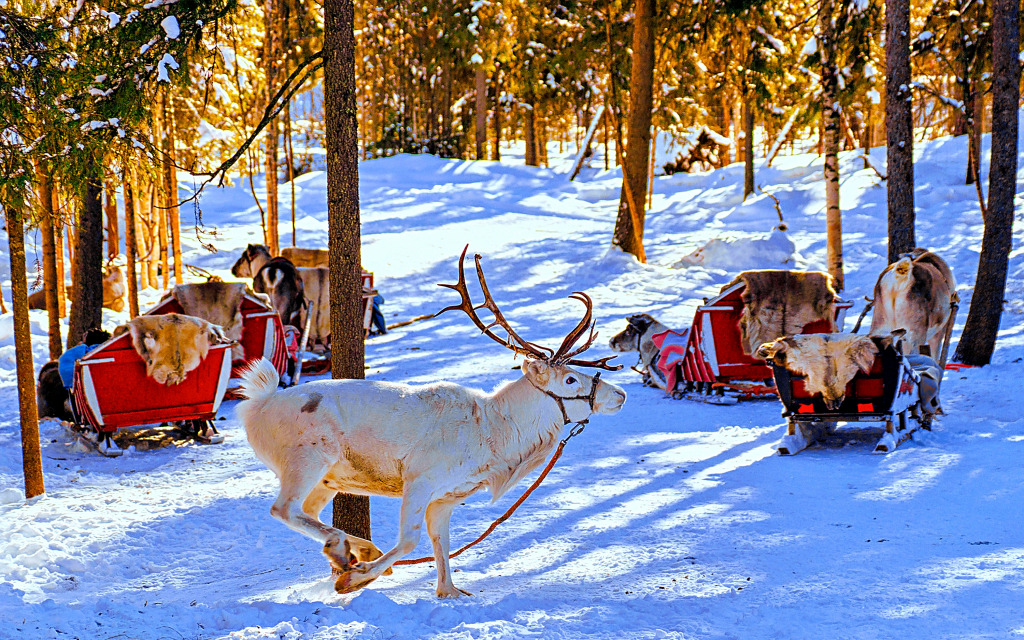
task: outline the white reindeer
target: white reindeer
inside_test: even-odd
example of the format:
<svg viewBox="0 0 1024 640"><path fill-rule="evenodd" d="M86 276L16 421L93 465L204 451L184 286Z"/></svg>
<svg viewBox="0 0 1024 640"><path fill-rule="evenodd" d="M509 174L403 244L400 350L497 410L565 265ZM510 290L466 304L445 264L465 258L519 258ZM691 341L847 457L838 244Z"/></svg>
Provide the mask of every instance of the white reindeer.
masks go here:
<svg viewBox="0 0 1024 640"><path fill-rule="evenodd" d="M437 596L454 597L469 593L453 585L449 564L449 521L454 506L485 487L495 500L542 463L555 447L565 424L586 421L593 413L615 414L627 398L620 387L568 367L572 365L618 370L607 362L612 356L593 361L574 359L593 344L592 301L580 291L570 296L586 304L585 316L555 351L527 341L514 332L491 298L477 254L476 267L487 309L495 316L491 325L480 320L469 296L464 272L465 249L459 262L459 283L441 285L459 292L463 301L440 311L464 310L483 333L525 357L522 377L490 394L445 382L421 386L362 380L317 381L278 391L278 373L268 361L262 359L243 376L242 393L247 399L236 408L256 455L278 476L281 491L270 512L291 528L324 543L323 551L337 574L335 588L340 594L357 590L390 570L393 563L416 547L424 520L437 564ZM398 543L383 555L372 543L322 523L317 516L337 492L402 497ZM489 329L497 324L509 334L505 339ZM590 336L578 349L572 347L589 328Z"/></svg>

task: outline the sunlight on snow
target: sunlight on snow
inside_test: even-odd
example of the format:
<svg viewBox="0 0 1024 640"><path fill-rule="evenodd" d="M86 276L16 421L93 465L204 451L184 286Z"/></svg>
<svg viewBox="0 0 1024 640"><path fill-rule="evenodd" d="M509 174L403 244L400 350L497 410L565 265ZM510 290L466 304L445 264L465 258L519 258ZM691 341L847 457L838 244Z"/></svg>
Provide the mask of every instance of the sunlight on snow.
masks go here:
<svg viewBox="0 0 1024 640"><path fill-rule="evenodd" d="M962 456L958 454L943 453L935 455L929 463L918 465L905 464L905 469L899 470L903 477L898 477L889 485L873 490L862 492L855 497L865 500L897 500L904 501L910 499L933 484L944 471L958 463Z"/></svg>

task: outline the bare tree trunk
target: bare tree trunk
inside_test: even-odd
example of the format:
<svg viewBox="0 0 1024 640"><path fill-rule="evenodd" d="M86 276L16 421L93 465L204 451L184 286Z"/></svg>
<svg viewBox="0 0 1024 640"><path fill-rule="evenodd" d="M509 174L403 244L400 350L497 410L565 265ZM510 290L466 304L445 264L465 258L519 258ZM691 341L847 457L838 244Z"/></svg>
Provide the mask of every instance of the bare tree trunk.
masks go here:
<svg viewBox="0 0 1024 640"><path fill-rule="evenodd" d="M984 94L981 77L977 77L970 84L971 89L965 102L968 143L968 155L965 184L975 184L976 175L980 180L981 137L983 127L984 111Z"/></svg>
<svg viewBox="0 0 1024 640"><path fill-rule="evenodd" d="M135 200L129 170L122 170L122 182L124 193L125 227L126 262L126 274L129 311L130 318L136 318L139 314L138 285L136 270L136 265L138 258L136 230Z"/></svg>
<svg viewBox="0 0 1024 640"><path fill-rule="evenodd" d="M65 225L59 208L51 177L50 183L51 191L51 198L55 215L54 224L55 255L57 275L55 282L57 291L57 311L59 319L66 317L67 312L65 274L66 274L64 254L64 235Z"/></svg>
<svg viewBox="0 0 1024 640"><path fill-rule="evenodd" d="M49 353L51 361L60 357L62 351L58 297L58 278L63 278L63 273L57 270L56 243L53 223L55 216L50 178L41 161L35 161L36 182L38 186L40 231L42 236L44 293L48 318Z"/></svg>
<svg viewBox="0 0 1024 640"><path fill-rule="evenodd" d="M279 218L277 170L278 138L278 118L273 118L267 127L265 141L266 150L265 167L266 201L267 212L266 243L272 255L279 256L279 232L278 228ZM266 36L265 45L265 70L267 90L267 104L278 87L278 67L281 49L280 31L277 17L279 13L278 0L264 0Z"/></svg>
<svg viewBox="0 0 1024 640"><path fill-rule="evenodd" d="M75 272L73 298L70 315L67 343L68 349L80 343L86 330L100 327L102 314L103 218L102 200L103 186L103 171L98 159L93 158L87 170L86 183L82 190L82 201L75 263L73 268Z"/></svg>
<svg viewBox="0 0 1024 640"><path fill-rule="evenodd" d="M352 0L325 0L324 69L324 91L326 110L328 197L328 221L330 278L332 378L360 379L364 377L364 335L361 306L361 247L357 157L358 149L355 101L356 91L355 74L354 8ZM338 494L334 499L333 522L335 527L353 535L370 539L370 522L369 501L367 497Z"/></svg>
<svg viewBox="0 0 1024 640"><path fill-rule="evenodd" d="M872 137L872 104L869 100L865 106L865 111L864 120L862 128L862 143L863 153L865 157L863 161L863 168L867 169L871 167L870 159L868 159L873 142Z"/></svg>
<svg viewBox="0 0 1024 640"><path fill-rule="evenodd" d="M526 107L523 114L525 145L525 164L528 166L539 166L537 150L536 121L535 101L531 91L525 96L526 102Z"/></svg>
<svg viewBox="0 0 1024 640"><path fill-rule="evenodd" d="M633 53L630 93L628 138L619 207L613 237L613 244L634 255L642 262L646 261L643 240L648 162L653 95L655 0L636 0L635 5L632 47Z"/></svg>
<svg viewBox="0 0 1024 640"><path fill-rule="evenodd" d="M286 159L287 163L287 173L290 189L290 212L292 235L292 246L297 247L296 214L295 192L294 153L292 139L292 130L291 101L289 100L285 107L284 127ZM365 144L363 150L363 157L366 158L365 149Z"/></svg>
<svg viewBox="0 0 1024 640"><path fill-rule="evenodd" d="M966 323L954 357L956 361L974 365L984 365L990 363L998 332L1004 300L1008 261L1011 248L1016 184L1018 141L1018 104L1020 95L1019 38L1019 6L1017 0L994 0L992 30L993 53L992 92L992 130L1001 134L992 136L989 177L989 197L977 277Z"/></svg>
<svg viewBox="0 0 1024 640"><path fill-rule="evenodd" d="M493 116L494 140L491 156L491 161L500 161L500 147L502 127L501 83L500 69L496 69L493 76L494 102Z"/></svg>
<svg viewBox="0 0 1024 640"><path fill-rule="evenodd" d="M475 131L476 159L481 160L485 159L485 150L487 139L486 122L487 124L487 81L486 72L482 64L475 70L475 99L476 121Z"/></svg>
<svg viewBox="0 0 1024 640"><path fill-rule="evenodd" d="M819 15L819 49L821 53L821 80L822 138L824 161L824 174L826 198L827 250L828 272L834 279L836 291L844 290L844 281L838 152L841 132L841 120L838 108L838 70L834 61L836 32L833 22L834 0L823 0Z"/></svg>
<svg viewBox="0 0 1024 640"><path fill-rule="evenodd" d="M117 204L116 191L111 180L108 177L105 181L105 198L104 211L107 222L107 256L111 259L119 255L119 229L117 211Z"/></svg>
<svg viewBox="0 0 1024 640"><path fill-rule="evenodd" d="M14 319L15 350L21 430L23 468L26 498L30 498L43 494L45 490L42 468L35 386L28 304L27 278L24 239L24 224L19 211L12 211L8 204L5 208L9 246L10 270L12 286L12 304Z"/></svg>
<svg viewBox="0 0 1024 640"><path fill-rule="evenodd" d="M911 251L915 245L914 180L913 169L913 120L911 96L910 52L910 23L909 0L886 0L885 12L886 28L886 106L887 162L888 256L889 263L896 262L901 254Z"/></svg>
<svg viewBox="0 0 1024 640"><path fill-rule="evenodd" d="M548 137L548 123L547 118L542 115L539 111L539 105L535 103L535 109L539 112L536 116L537 130L536 129L538 162L540 166L548 167L548 155L547 151Z"/></svg>
<svg viewBox="0 0 1024 640"><path fill-rule="evenodd" d="M157 205L158 195L158 190L156 182L149 182L148 187L148 202L149 218L148 223L150 260L148 265L149 273L149 286L155 289L159 288L159 270L161 257L163 250L161 244L161 224L162 216Z"/></svg>
<svg viewBox="0 0 1024 640"><path fill-rule="evenodd" d="M754 160L753 145L754 117L753 108L751 103L752 97L749 89L744 89L744 95L742 109L742 113L744 133L744 142L743 146L744 152L744 199L754 192Z"/></svg>
<svg viewBox="0 0 1024 640"><path fill-rule="evenodd" d="M164 91L161 105L164 128L163 150L165 155L162 162L166 212L170 234L170 251L173 259L174 277L175 284L183 284L183 267L181 254L179 200L177 173L175 164L176 160L176 129L173 105L171 95ZM165 271L165 289L167 285L167 275Z"/></svg>

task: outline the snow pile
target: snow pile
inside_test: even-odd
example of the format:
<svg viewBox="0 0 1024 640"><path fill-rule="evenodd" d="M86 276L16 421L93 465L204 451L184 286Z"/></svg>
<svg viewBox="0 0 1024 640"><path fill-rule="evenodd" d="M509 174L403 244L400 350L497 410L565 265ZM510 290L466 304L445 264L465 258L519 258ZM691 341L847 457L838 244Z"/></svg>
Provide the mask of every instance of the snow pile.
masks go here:
<svg viewBox="0 0 1024 640"><path fill-rule="evenodd" d="M701 266L711 269L738 271L757 269L783 269L794 264L796 244L786 235L784 228L777 226L765 237L752 236L727 236L719 238L713 238L705 244L672 264L672 268L683 268L693 266Z"/></svg>

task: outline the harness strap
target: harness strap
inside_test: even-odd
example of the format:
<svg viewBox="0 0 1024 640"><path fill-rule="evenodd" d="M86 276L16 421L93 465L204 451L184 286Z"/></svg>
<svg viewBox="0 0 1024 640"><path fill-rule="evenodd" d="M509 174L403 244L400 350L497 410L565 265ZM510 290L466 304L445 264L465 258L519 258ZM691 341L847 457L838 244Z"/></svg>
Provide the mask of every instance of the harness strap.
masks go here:
<svg viewBox="0 0 1024 640"><path fill-rule="evenodd" d="M492 523L478 538L449 554L448 558L453 559L483 540L503 522L507 520L540 484L546 477L562 454L564 448L569 440L582 432L588 423L588 418L577 422L565 438L561 440L548 463L534 482L509 509ZM600 371L594 375L591 391L585 396L561 397L533 385L557 401L561 410L566 424L573 422L568 417L563 404L564 400L587 400L592 411L600 376ZM391 566L403 566L412 565L435 561L433 555L414 559L405 559L394 562Z"/></svg>

